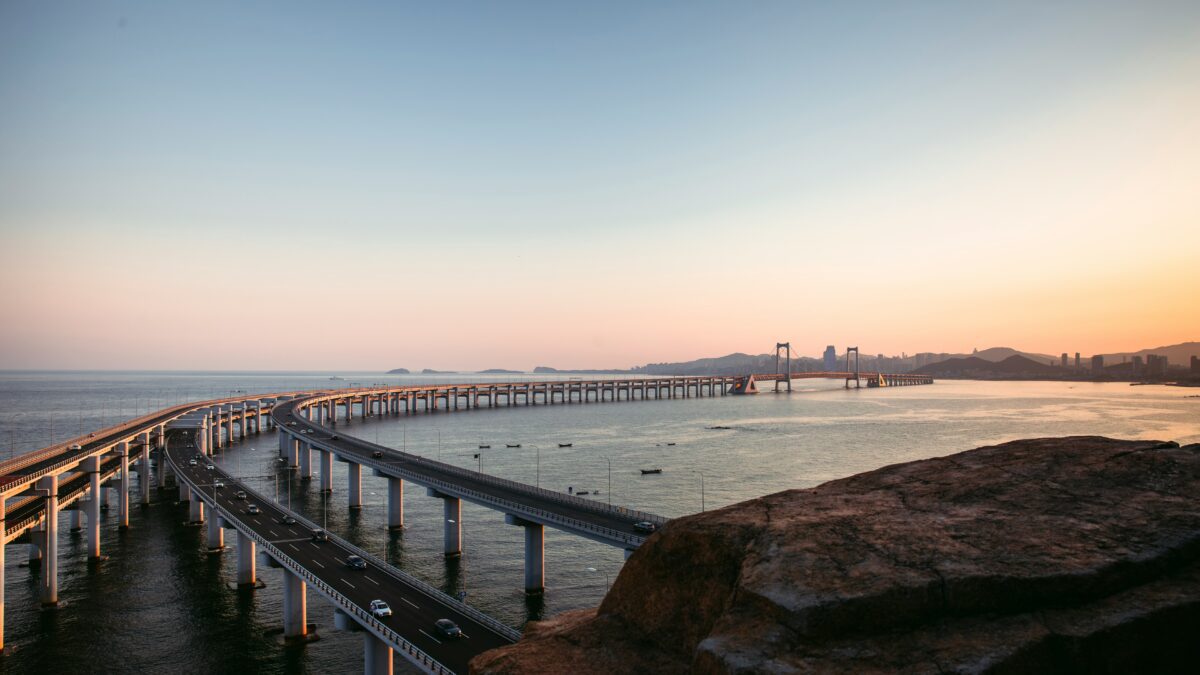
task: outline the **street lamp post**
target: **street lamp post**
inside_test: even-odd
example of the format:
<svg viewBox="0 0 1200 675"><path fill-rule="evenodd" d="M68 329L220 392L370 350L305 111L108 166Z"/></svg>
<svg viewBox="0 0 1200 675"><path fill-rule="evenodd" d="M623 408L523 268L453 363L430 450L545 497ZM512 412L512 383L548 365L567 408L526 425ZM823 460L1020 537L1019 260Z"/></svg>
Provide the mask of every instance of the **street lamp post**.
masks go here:
<svg viewBox="0 0 1200 675"><path fill-rule="evenodd" d="M701 487L702 507L702 512L706 511L705 504L705 491L704 480L705 478L703 472L698 471L700 478Z"/></svg>
<svg viewBox="0 0 1200 675"><path fill-rule="evenodd" d="M612 493L611 482L611 460L608 456L602 457L606 460L608 467L608 471L607 502L611 507L611 497Z"/></svg>

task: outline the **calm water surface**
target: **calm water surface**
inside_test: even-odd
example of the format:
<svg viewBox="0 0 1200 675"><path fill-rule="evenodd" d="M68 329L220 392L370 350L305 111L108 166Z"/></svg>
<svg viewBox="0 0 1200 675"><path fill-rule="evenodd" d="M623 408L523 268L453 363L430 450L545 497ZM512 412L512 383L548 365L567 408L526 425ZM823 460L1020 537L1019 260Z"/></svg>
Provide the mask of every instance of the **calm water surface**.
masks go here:
<svg viewBox="0 0 1200 675"><path fill-rule="evenodd" d="M846 391L837 382L798 381L795 394L478 410L352 422L339 430L429 457L553 489L589 490L594 498L676 517L787 489L805 487L893 463L941 455L1018 438L1080 434L1200 442L1200 400L1195 389L1086 383L940 381L934 386ZM352 672L361 669L361 636L333 629L332 607L310 593L309 621L317 624L321 640L295 649L276 644L282 601L278 571L259 563L266 588L246 594L231 590L236 556L206 554L201 529L182 527L186 507L175 504L173 492L163 492L149 508L132 507L129 531L117 532L114 513L103 524L102 563L87 563L84 535L67 533L66 516L60 526L60 607L44 611L37 605L37 571L26 568L27 546L13 542L6 551L6 639L12 651L0 661L4 672ZM274 495L349 539L452 594L465 590L468 602L515 627L532 618L596 604L622 566L622 551L550 529L546 532L546 596L531 601L522 594L522 531L504 524L502 513L463 503L464 557L448 564L441 555L441 504L413 484L405 491L406 529L398 534L385 530L386 480L363 474L364 510L352 514L346 507L344 469L328 502L313 487L275 466L275 434L262 434L228 450L217 460L267 494ZM264 392L359 384L433 382L429 377L347 374L345 380L330 382L328 374L44 373L0 372L0 455L25 451L173 403L240 392ZM482 381L486 376L447 377L435 381ZM662 468L661 475L641 475L641 468Z"/></svg>

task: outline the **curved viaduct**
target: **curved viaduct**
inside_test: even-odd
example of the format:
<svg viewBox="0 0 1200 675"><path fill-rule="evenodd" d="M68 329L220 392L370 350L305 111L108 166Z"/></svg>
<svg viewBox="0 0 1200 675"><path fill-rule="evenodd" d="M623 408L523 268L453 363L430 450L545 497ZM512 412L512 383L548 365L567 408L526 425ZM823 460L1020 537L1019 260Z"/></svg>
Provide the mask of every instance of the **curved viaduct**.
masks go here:
<svg viewBox="0 0 1200 675"><path fill-rule="evenodd" d="M88 557L100 557L100 508L115 491L119 528L128 528L131 495L149 504L152 484L163 490L172 475L193 522L206 522L209 548L223 548L225 530L236 532L239 585L255 586L255 555L258 548L285 571L283 619L285 638L306 639L308 589L334 605L336 624L364 632L364 671L389 673L397 653L428 673L464 672L472 655L518 639L518 633L330 533L327 542L312 539L315 524L254 491L206 460L227 445L272 427L280 430L280 454L307 479L313 477L315 463L323 490L331 490L334 459L349 471L348 507L360 507L362 467L388 478L388 527L403 527L403 482L417 483L444 503L444 550L447 556L461 555L461 500L505 512L507 522L525 529L525 589L532 594L543 591L543 536L547 526L632 551L646 538L644 522L662 525L665 517L582 499L434 461L338 433L336 423L354 418L488 407L629 401L727 395L740 379L728 375L439 385L294 392L217 399L178 405L0 463L0 517L5 543L28 536L31 563L41 564L40 595L43 605L57 604L57 546L59 510L68 510L73 529L86 521ZM431 625L434 618L454 618L467 637L457 640L438 640ZM369 561L358 586L348 580L339 563L353 553ZM386 599L395 614L383 620L372 615L369 605L372 599ZM254 515L233 493L245 490L262 510ZM0 650L3 646L3 580L0 576ZM765 380L789 379L786 373L758 376ZM4 568L4 546L0 544L0 575ZM832 376L807 372L796 377Z"/></svg>

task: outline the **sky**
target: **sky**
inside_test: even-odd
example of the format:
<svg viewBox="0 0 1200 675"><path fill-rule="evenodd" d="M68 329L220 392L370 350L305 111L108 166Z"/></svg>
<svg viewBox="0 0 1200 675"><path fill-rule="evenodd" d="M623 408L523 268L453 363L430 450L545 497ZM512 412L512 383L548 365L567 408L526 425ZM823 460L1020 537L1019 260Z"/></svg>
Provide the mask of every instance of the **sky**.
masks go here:
<svg viewBox="0 0 1200 675"><path fill-rule="evenodd" d="M309 3L5 2L0 4L0 368L179 369L602 368L770 350L781 340L814 357L828 345L859 345L865 353L961 352L1001 345L1050 354L1115 352L1200 339L1200 2Z"/></svg>

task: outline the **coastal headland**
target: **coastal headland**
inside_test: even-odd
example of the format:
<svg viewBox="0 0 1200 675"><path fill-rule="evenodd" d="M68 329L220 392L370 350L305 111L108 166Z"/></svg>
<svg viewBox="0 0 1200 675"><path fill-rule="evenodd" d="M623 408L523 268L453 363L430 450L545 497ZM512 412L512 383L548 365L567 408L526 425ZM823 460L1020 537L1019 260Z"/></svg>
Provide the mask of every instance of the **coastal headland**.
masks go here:
<svg viewBox="0 0 1200 675"><path fill-rule="evenodd" d="M1200 643L1194 639L1200 622L1200 444L1066 437L1015 441L938 458L893 465L808 489L786 491L671 521L632 555L599 608L569 612L528 626L520 643L479 655L472 663L472 673L611 672L704 673L797 672L1182 672L1200 661Z"/></svg>

